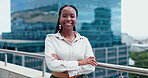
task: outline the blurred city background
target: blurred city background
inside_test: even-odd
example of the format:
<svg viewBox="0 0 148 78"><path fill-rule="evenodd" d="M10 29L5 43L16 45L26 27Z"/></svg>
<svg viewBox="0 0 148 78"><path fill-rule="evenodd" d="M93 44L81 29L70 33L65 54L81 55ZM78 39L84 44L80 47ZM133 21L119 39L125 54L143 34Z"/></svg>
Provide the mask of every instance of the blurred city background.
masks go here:
<svg viewBox="0 0 148 78"><path fill-rule="evenodd" d="M123 15L122 14L122 9L126 9L123 7L122 2L126 6L127 4L122 1L120 0L82 0L84 1L76 0L22 0L11 0L6 3L10 6L8 7L7 7L9 12L7 12L8 19L2 18L0 18L2 20L7 20L7 24L0 24L3 30L0 30L0 49L4 49L32 53L40 54L44 54L44 41L47 34L54 33L58 15L58 11L60 7L66 4L73 5L78 9L79 13L78 19L76 27L78 32L82 35L86 36L89 40L93 48L94 53L97 61L102 63L106 63L118 65L131 66L144 68L148 68L148 62L147 58L148 54L148 37L147 33L144 33L140 35L138 33L138 35L126 32L125 27L124 30L125 32L122 31L122 27L124 26L121 21L123 20L123 23L128 23L132 25L128 20L129 19L125 20L122 19L127 17ZM42 59L26 56L17 55L8 53L8 63L14 64L30 68L41 71L43 68L42 69L42 64L43 60ZM89 78L117 78L120 76L120 72L118 71L99 68L96 68L95 72L89 74ZM122 75L126 78L138 78L138 77L142 78L142 77L146 78L147 76L132 74L126 72L122 72ZM132 29L140 34L142 30L139 29L143 26L141 26L137 27L135 25ZM0 61L5 61L5 53L1 52L0 53ZM0 7L0 11L1 9L5 12L5 8ZM50 73L50 71L46 67L46 71ZM137 17L133 17L136 19L142 19ZM6 31L5 29L5 25L6 25L7 29ZM135 8L136 10L140 8ZM139 24L142 25L144 24Z"/></svg>

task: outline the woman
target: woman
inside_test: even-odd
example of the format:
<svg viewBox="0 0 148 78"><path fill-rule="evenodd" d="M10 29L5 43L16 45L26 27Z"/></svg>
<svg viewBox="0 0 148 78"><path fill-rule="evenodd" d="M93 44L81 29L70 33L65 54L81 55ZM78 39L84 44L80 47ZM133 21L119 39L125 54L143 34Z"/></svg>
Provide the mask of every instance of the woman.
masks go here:
<svg viewBox="0 0 148 78"><path fill-rule="evenodd" d="M74 31L77 29L75 27L77 18L78 16L78 12L76 8L74 6L70 5L66 5L62 7L61 8L59 11L59 16L56 29L55 34L48 34L45 41L45 55L46 63L48 67L52 72L52 74L50 78L87 78L86 74L93 72L95 68L94 66L98 64L97 63L95 60L95 58L90 44L87 38L83 36L81 36L78 32Z"/></svg>

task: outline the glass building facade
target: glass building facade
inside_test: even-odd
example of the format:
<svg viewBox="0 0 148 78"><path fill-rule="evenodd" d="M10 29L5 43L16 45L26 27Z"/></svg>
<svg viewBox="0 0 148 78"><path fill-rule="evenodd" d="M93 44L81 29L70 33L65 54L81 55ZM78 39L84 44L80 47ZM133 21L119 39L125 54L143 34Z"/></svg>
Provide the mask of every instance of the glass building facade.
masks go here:
<svg viewBox="0 0 148 78"><path fill-rule="evenodd" d="M13 47L17 47L17 51L35 52L34 53L44 52L44 40L47 34L52 33L54 33L55 27L57 22L58 12L59 8L64 5L68 4L69 5L74 5L78 10L78 18L76 28L78 32L82 35L86 36L89 40L93 48L96 57L98 62L108 63L115 64L124 65L128 65L128 47L124 45L125 46L122 45L121 40L121 0L70 0L11 0L11 32L6 33L2 33L2 37L3 39L24 40L41 41L43 42L35 43L33 42L28 45L27 46L25 41L21 44L25 46L23 46L19 47L18 43L12 43ZM96 71L90 74L89 75L90 78L116 78L120 75L118 71L113 71L105 69L97 68L96 67ZM39 62L40 60L26 57L25 60L26 63L25 66L32 68L38 69L40 65ZM0 42L0 47L3 48L7 43L7 48L9 47L8 42L2 43L4 42ZM128 73L124 73L124 77L128 77ZM34 48L29 48L32 44Z"/></svg>
<svg viewBox="0 0 148 78"><path fill-rule="evenodd" d="M62 6L66 4L71 5L73 5L78 9L79 13L77 25L77 30L81 33L89 38L91 42L93 47L107 47L115 45L120 45L121 43L121 1L119 0L94 0L90 1L86 0L82 1L74 0L46 0L42 1L38 0L27 0L23 1L13 0L11 2L12 6L11 17L12 15L11 22L11 33L3 33L2 38L5 39L20 39L25 40L23 39L36 40L44 40L46 35L47 34L51 33L54 31L57 20L58 14L58 9ZM82 33L86 31L89 33ZM91 38L95 39L95 41L93 40L91 40ZM90 35L91 32L93 35ZM93 32L94 34L95 32L95 37L94 35ZM91 37L93 36L96 38Z"/></svg>

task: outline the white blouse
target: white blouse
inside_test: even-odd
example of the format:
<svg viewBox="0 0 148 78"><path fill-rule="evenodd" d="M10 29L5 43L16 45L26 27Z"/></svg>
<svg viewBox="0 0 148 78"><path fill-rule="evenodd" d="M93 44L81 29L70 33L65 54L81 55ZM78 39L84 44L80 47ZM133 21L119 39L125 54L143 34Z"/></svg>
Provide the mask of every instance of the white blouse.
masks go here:
<svg viewBox="0 0 148 78"><path fill-rule="evenodd" d="M94 56L91 45L90 44L87 38L83 36L82 36L77 32L75 32L76 37L75 40L71 43L69 43L63 36L62 37L60 33L52 34L48 34L45 41L45 58L47 66L51 71L60 72L68 71L69 76L71 77L76 75L87 74L93 72L95 69L96 68L91 65L90 64L78 66L78 60L81 60L89 57L91 56L95 57ZM60 60L55 59L51 54L56 54Z"/></svg>

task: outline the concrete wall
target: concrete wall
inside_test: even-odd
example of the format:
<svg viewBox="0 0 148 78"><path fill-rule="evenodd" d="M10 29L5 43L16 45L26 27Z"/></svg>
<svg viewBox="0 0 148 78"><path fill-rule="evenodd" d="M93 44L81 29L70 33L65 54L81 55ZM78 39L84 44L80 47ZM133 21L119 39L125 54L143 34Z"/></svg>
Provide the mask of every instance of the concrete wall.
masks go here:
<svg viewBox="0 0 148 78"><path fill-rule="evenodd" d="M45 73L45 75L46 76L42 77L42 71L40 71L28 68L21 66L16 65L7 63L7 66L4 65L4 62L0 61L0 78L49 78L51 74L49 73Z"/></svg>
<svg viewBox="0 0 148 78"><path fill-rule="evenodd" d="M20 74L15 73L7 70L1 69L0 70L0 78L28 78L30 77L20 75Z"/></svg>

